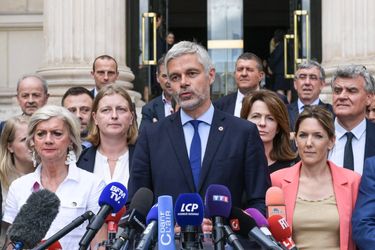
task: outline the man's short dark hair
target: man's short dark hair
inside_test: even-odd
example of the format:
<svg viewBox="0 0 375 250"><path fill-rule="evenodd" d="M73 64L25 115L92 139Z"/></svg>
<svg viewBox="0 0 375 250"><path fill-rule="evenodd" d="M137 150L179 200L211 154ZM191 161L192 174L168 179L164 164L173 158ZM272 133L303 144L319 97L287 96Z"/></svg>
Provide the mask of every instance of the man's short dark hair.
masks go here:
<svg viewBox="0 0 375 250"><path fill-rule="evenodd" d="M94 99L91 92L87 89L83 87L78 86L76 87L72 87L67 90L64 94L61 101L61 105L64 106L64 100L69 96L75 96L83 94L87 94L92 100Z"/></svg>
<svg viewBox="0 0 375 250"><path fill-rule="evenodd" d="M236 66L237 68L237 63L240 59L245 60L254 60L257 64L256 66L259 71L264 71L263 66L262 60L256 55L253 53L249 52L245 52L238 57L236 61Z"/></svg>

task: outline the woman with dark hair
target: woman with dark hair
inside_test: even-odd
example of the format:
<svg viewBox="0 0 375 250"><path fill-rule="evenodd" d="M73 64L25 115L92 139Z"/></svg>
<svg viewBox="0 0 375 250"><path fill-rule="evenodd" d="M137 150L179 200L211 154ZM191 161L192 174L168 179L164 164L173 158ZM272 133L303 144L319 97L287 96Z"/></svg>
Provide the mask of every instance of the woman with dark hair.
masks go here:
<svg viewBox="0 0 375 250"><path fill-rule="evenodd" d="M256 124L265 148L265 154L267 158L269 169L271 173L282 168L288 167L294 164L296 160L296 155L291 148L290 139L290 131L287 112L285 105L276 93L268 90L259 90L253 92L244 98L241 113L241 118L246 119Z"/></svg>
<svg viewBox="0 0 375 250"><path fill-rule="evenodd" d="M296 134L295 139L301 161L289 168L280 170L271 174L272 184L281 188L284 192L288 225L292 225L292 236L297 246L301 249L325 249L356 250L355 244L352 238L351 219L356 200L361 176L355 172L338 166L327 159L329 150L335 145L335 129L331 112L317 105L305 108L298 118L296 124Z"/></svg>
<svg viewBox="0 0 375 250"><path fill-rule="evenodd" d="M119 83L113 83L102 88L99 92L94 101L92 111L92 116L89 125L89 130L87 140L91 142L93 146L85 150L82 154L77 163L78 167L82 168L97 175L104 179L107 184L114 181L122 182L127 188L131 162L135 142L138 135L138 128L135 116L135 111L130 97L126 90L125 86Z"/></svg>

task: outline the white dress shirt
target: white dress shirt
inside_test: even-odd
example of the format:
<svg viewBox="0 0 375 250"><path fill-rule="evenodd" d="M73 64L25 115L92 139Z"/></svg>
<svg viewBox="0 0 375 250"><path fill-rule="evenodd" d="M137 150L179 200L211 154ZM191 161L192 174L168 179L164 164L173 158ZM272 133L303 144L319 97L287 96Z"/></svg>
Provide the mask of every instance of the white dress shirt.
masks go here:
<svg viewBox="0 0 375 250"><path fill-rule="evenodd" d="M108 160L108 158L102 154L101 154L99 150L97 150L95 160L94 172L93 173L97 176L101 177L105 182L107 184L108 184L115 181L118 182L122 183L126 188L128 187L129 173L129 151L128 151L122 155L117 159L116 164L112 178L111 175Z"/></svg>
<svg viewBox="0 0 375 250"><path fill-rule="evenodd" d="M87 211L90 210L96 214L99 210L98 199L105 185L103 180L93 174L79 168L73 162L69 166L68 174L64 181L60 184L55 193L59 198L61 203L59 208L59 212L50 227L45 237L47 239L56 233L69 223ZM32 192L37 191L43 188L41 181L41 170L42 166L39 165L35 172L23 176L13 181L9 189L4 212L3 221L12 224L16 216ZM63 237L59 241L63 249L79 249L79 242L86 230L88 223L87 221Z"/></svg>
<svg viewBox="0 0 375 250"><path fill-rule="evenodd" d="M334 125L335 125L336 142L333 148L329 154L329 159L337 165L339 166L343 166L343 162L344 156L345 146L347 139L345 132L351 132L355 135L352 140L352 145L354 161L354 171L362 175L364 162L364 158L366 137L366 118L361 122L354 128L350 131L346 131L338 122L336 117Z"/></svg>
<svg viewBox="0 0 375 250"><path fill-rule="evenodd" d="M235 105L234 116L239 117L240 117L240 112L241 114L242 105L244 96L238 89L237 92L237 96Z"/></svg>

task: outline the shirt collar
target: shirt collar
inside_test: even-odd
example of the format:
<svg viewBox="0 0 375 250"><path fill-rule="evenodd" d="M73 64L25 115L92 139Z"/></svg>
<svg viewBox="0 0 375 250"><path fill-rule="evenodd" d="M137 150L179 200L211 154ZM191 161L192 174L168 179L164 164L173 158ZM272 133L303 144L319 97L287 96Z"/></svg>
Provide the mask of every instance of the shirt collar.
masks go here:
<svg viewBox="0 0 375 250"><path fill-rule="evenodd" d="M298 102L298 109L299 111L303 111L303 107L306 105L303 103L302 102L298 97L297 104ZM319 98L315 99L311 104L308 104L311 106L315 105L319 105L319 103L320 99Z"/></svg>
<svg viewBox="0 0 375 250"><path fill-rule="evenodd" d="M35 171L32 173L34 176L34 180L33 185L31 188L33 192L36 191L40 190L42 186L41 179L41 168L42 168L41 164L39 164ZM78 182L79 180L79 170L75 163L70 163L69 167L68 168L68 174L64 181L62 182L64 182L67 180L72 180Z"/></svg>
<svg viewBox="0 0 375 250"><path fill-rule="evenodd" d="M167 100L165 97L164 92L162 92L162 99L163 103L166 103L171 104L171 101Z"/></svg>
<svg viewBox="0 0 375 250"><path fill-rule="evenodd" d="M214 113L214 108L212 104L212 102L208 110L203 114L199 117L197 119L207 124L211 125ZM183 126L190 121L195 119L191 118L187 113L186 114L182 108L180 113L181 115L181 122Z"/></svg>
<svg viewBox="0 0 375 250"><path fill-rule="evenodd" d="M236 103L242 103L243 102L244 94L243 94L238 90L237 89L237 94Z"/></svg>
<svg viewBox="0 0 375 250"><path fill-rule="evenodd" d="M366 119L364 119L355 127L350 131L348 131L338 123L337 117L336 117L334 122L336 135L337 138L340 139L344 136L346 132L352 132L357 140L358 139L363 135L363 134L366 130Z"/></svg>

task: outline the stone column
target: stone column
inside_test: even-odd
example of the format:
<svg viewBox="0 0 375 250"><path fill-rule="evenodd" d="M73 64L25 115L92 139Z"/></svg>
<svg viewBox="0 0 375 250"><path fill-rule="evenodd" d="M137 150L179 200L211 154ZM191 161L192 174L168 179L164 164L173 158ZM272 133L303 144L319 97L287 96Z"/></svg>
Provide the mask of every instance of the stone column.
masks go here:
<svg viewBox="0 0 375 250"><path fill-rule="evenodd" d="M322 3L322 30L323 64L329 76L331 75L338 65L353 64L364 64L371 72L375 72L375 31L373 27L375 24L375 17L374 13L375 7L375 1L371 0L324 0Z"/></svg>
<svg viewBox="0 0 375 250"><path fill-rule="evenodd" d="M125 58L126 49L125 38L125 1L121 0L44 0L44 28L45 52L43 66L37 71L47 79L52 97L60 97L70 86L84 86L90 89L94 87L94 81L91 76L92 64L95 58L100 55L105 54L111 55L117 60L120 74L118 82L124 83L130 89L134 88L132 82L134 75L126 65ZM130 90L134 102L140 99L140 94Z"/></svg>
<svg viewBox="0 0 375 250"><path fill-rule="evenodd" d="M362 64L373 73L375 72L375 31L373 27L375 24L375 18L374 14L375 6L375 1L371 0L324 0L322 3L322 52L323 58L322 62L327 74L327 83L329 83L333 73L339 65L356 64ZM331 89L328 85L323 91L323 97L326 101L331 102Z"/></svg>

